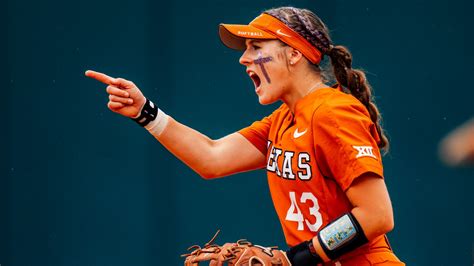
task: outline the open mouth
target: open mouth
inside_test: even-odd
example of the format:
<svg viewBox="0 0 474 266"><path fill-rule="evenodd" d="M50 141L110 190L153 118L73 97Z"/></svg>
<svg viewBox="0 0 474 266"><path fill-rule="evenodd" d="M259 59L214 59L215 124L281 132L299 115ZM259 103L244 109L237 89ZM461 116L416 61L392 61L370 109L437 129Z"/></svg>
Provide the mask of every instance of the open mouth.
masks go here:
<svg viewBox="0 0 474 266"><path fill-rule="evenodd" d="M261 84L261 80L259 76L254 72L252 71L248 71L248 73L250 77L254 83L256 90Z"/></svg>

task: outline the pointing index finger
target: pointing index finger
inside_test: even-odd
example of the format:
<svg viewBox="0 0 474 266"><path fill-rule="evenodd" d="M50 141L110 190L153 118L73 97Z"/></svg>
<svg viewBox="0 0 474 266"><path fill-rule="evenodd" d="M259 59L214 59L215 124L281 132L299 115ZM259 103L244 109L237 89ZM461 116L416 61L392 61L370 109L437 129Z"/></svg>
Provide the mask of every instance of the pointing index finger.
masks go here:
<svg viewBox="0 0 474 266"><path fill-rule="evenodd" d="M114 84L116 82L115 79L105 74L98 72L90 70L87 70L85 73L86 76L97 80L103 83L110 85Z"/></svg>

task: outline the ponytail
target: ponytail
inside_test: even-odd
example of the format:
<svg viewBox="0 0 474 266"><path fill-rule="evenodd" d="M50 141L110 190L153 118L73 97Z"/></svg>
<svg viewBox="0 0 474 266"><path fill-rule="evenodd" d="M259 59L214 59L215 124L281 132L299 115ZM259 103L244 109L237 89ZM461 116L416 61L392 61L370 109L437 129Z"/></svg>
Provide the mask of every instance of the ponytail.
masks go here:
<svg viewBox="0 0 474 266"><path fill-rule="evenodd" d="M366 107L380 137L379 148L383 150L385 155L389 149L389 142L381 125L381 116L375 104L372 94L372 89L367 80L364 71L357 69L352 69L352 55L346 47L342 46L331 46L327 53L330 58L336 80L343 88L345 88Z"/></svg>

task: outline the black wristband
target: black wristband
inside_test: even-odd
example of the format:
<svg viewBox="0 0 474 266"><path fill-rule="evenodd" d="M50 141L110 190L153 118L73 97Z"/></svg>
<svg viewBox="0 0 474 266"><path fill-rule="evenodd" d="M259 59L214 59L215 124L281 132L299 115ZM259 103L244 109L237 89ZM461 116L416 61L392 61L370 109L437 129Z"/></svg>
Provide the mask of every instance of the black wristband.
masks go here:
<svg viewBox="0 0 474 266"><path fill-rule="evenodd" d="M294 246L287 251L286 254L292 266L303 266L312 265L310 266L316 265L319 263L323 263L323 261L318 254L314 252L314 247L312 251L311 249L312 243L312 240L308 240L310 241L305 241L295 246Z"/></svg>
<svg viewBox="0 0 474 266"><path fill-rule="evenodd" d="M143 107L140 114L137 118L131 118L136 122L141 126L144 127L149 123L154 120L155 120L158 112L158 110L157 106L150 101L151 100L146 99L146 102Z"/></svg>

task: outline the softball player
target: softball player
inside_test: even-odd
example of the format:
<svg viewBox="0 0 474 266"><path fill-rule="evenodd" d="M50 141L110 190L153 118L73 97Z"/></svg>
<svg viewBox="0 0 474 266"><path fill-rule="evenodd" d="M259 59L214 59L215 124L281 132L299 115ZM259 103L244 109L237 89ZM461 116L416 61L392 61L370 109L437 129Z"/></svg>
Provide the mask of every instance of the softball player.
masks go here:
<svg viewBox="0 0 474 266"><path fill-rule="evenodd" d="M108 107L113 111L131 118L144 127L171 152L204 178L214 178L265 167L272 199L290 249L286 253L292 265L404 265L393 253L385 235L394 228L392 207L384 181L380 149L388 149L388 142L379 123L380 115L372 100L371 89L362 71L351 68L352 57L346 47L333 45L326 26L315 14L308 10L289 7L282 7L265 11L248 25L220 24L219 31L222 42L230 48L244 51L240 61L255 84L255 91L261 104L269 104L279 100L284 103L270 115L237 132L217 140L213 140L173 119L144 97L134 83L120 78L113 78L99 72L87 71L86 75L108 84L109 101ZM338 85L331 88L325 84L319 65L324 55L329 56Z"/></svg>

